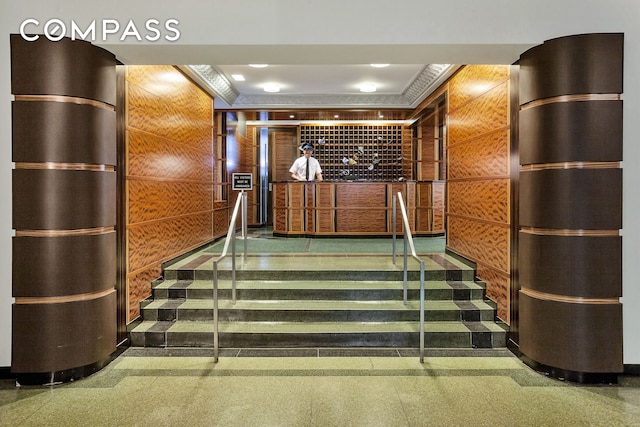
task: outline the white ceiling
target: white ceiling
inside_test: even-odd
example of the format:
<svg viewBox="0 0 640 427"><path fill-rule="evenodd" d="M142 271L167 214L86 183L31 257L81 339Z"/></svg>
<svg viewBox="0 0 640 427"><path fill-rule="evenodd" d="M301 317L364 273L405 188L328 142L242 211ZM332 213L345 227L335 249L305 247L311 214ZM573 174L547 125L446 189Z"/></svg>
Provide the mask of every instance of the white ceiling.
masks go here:
<svg viewBox="0 0 640 427"><path fill-rule="evenodd" d="M377 84L377 93L392 94L401 94L419 74L425 65L395 65L384 68L375 68L367 64L361 65L272 65L265 68L256 68L246 65L219 65L215 66L230 80L232 85L242 94L249 95L264 95L263 84L270 82L281 84L281 94L313 95L324 94L360 94L359 85L366 82ZM241 74L247 79L243 83L232 80L232 74Z"/></svg>
<svg viewBox="0 0 640 427"><path fill-rule="evenodd" d="M446 64L391 64L385 68L374 67L369 64L319 65L297 64L274 64L261 68L237 64L233 65L203 65L183 66L183 70L202 85L208 88L216 100L216 109L242 109L359 108L412 109L441 84L456 68ZM376 85L376 91L371 93L361 92L359 86L364 83ZM265 92L264 85L274 83L280 86L280 91L276 93ZM244 81L234 80L235 73L244 76Z"/></svg>

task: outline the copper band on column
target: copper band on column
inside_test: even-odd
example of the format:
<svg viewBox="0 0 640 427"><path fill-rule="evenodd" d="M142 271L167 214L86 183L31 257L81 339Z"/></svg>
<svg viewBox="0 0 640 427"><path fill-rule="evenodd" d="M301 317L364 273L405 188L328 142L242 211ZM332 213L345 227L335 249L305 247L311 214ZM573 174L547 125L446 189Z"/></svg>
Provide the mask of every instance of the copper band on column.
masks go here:
<svg viewBox="0 0 640 427"><path fill-rule="evenodd" d="M100 367L115 350L116 344L116 112L116 60L112 54L87 42L64 39L54 43L42 37L34 42L27 42L18 35L11 35L12 103L12 160L16 166L12 173L13 223L12 286L14 298L12 332L12 369L22 383L38 382L39 375L50 381L67 381L87 375Z"/></svg>
<svg viewBox="0 0 640 427"><path fill-rule="evenodd" d="M573 376L622 372L622 322L620 298L622 294L622 239L619 231L622 227L622 106L622 70L623 36L619 34L587 34L551 40L524 53L520 59L519 151L521 168L519 178L519 314L519 346L525 358L546 367L552 375Z"/></svg>

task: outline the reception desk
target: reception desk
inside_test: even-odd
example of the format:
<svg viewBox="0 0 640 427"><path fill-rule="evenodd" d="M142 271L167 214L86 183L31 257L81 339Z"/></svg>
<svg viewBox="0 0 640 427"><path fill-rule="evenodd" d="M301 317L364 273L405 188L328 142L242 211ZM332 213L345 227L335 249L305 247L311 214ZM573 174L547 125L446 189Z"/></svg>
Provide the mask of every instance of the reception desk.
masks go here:
<svg viewBox="0 0 640 427"><path fill-rule="evenodd" d="M291 236L295 235L328 236L391 235L393 231L393 195L401 192L406 203L409 222L413 233L417 235L435 235L444 233L444 181L404 181L384 182L372 181L362 182L332 181L312 182L282 181L273 183L273 231L275 235ZM396 232L402 232L400 206L397 210Z"/></svg>

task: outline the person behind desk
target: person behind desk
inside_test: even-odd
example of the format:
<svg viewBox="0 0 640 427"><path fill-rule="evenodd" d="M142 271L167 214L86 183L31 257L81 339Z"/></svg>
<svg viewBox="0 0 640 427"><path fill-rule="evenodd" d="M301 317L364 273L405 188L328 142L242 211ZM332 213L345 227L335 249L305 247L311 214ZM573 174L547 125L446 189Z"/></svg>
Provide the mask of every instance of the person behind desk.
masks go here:
<svg viewBox="0 0 640 427"><path fill-rule="evenodd" d="M322 170L318 161L312 155L314 149L313 145L309 143L305 143L300 148L304 155L295 160L289 171L291 172L291 177L296 180L301 181L322 181Z"/></svg>

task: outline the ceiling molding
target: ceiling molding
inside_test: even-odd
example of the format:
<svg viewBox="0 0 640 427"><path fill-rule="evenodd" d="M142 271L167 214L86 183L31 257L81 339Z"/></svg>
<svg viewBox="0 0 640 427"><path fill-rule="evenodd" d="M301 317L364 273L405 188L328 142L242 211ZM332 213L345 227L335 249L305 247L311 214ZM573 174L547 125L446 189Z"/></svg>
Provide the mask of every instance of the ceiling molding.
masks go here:
<svg viewBox="0 0 640 427"><path fill-rule="evenodd" d="M296 107L303 108L334 107L332 108L365 107L400 108L407 107L405 99L400 95L362 94L364 95L298 95L276 94L267 94L263 95L240 95L232 106L235 108L286 108Z"/></svg>
<svg viewBox="0 0 640 427"><path fill-rule="evenodd" d="M210 94L226 103L230 108L241 109L298 108L414 108L434 90L459 67L448 64L430 64L425 66L402 94L395 95L389 94L354 94L346 95L334 94L320 95L316 94L302 95L276 94L244 95L240 94L222 72L210 65L188 65L179 67L205 88Z"/></svg>
<svg viewBox="0 0 640 427"><path fill-rule="evenodd" d="M431 93L453 72L449 72L454 66L450 64L428 64L403 93L403 97L407 100L408 106L415 107Z"/></svg>
<svg viewBox="0 0 640 427"><path fill-rule="evenodd" d="M224 75L224 74L214 67L210 65L185 65L180 68L201 84L203 84L210 94L212 90L214 96L219 98L229 105L233 105L240 94L239 93Z"/></svg>

